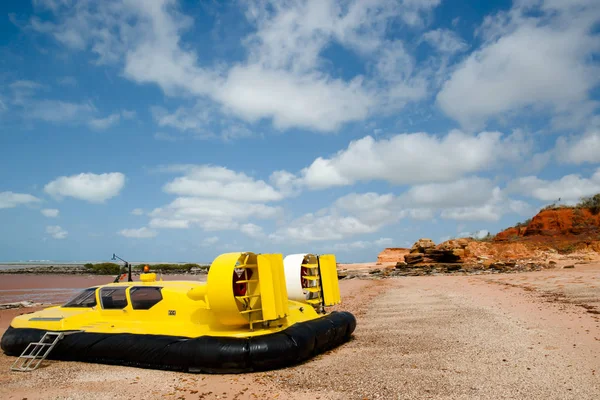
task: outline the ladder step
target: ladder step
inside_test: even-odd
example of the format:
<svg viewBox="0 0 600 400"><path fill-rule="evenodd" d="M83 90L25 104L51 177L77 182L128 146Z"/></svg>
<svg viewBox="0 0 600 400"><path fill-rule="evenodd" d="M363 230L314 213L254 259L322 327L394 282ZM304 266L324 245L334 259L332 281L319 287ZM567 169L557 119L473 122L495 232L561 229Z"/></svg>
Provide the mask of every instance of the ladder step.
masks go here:
<svg viewBox="0 0 600 400"><path fill-rule="evenodd" d="M317 293L321 291L321 288L319 287L307 287L309 288L304 288L306 291L314 293Z"/></svg>
<svg viewBox="0 0 600 400"><path fill-rule="evenodd" d="M236 281L236 285L238 283L257 283L258 281L259 280L254 280L250 279L252 280L240 280Z"/></svg>
<svg viewBox="0 0 600 400"><path fill-rule="evenodd" d="M307 276L302 276L302 278L309 280L318 280L319 277L317 276L305 275Z"/></svg>
<svg viewBox="0 0 600 400"><path fill-rule="evenodd" d="M305 301L309 302L307 303L314 304L319 304L323 301L320 299L310 299Z"/></svg>
<svg viewBox="0 0 600 400"><path fill-rule="evenodd" d="M58 341L64 337L64 333L60 332L46 332L39 342L30 342L28 345L19 357L15 361L11 367L11 370L25 372L34 370L38 368L42 361L46 359ZM46 340L52 340L49 344ZM41 355L43 348L45 351ZM31 348L31 351L28 353Z"/></svg>

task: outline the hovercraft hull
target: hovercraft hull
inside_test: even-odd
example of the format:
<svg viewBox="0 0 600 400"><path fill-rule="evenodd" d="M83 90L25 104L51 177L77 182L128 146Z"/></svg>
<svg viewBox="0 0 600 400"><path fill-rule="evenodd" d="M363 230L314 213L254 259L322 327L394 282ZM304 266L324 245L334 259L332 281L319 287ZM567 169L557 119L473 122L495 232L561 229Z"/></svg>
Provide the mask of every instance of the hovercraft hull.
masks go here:
<svg viewBox="0 0 600 400"><path fill-rule="evenodd" d="M57 344L49 355L48 359L68 361L76 361L198 373L238 373L269 370L287 367L299 363L333 348L349 340L356 326L356 318L350 312L333 312L325 316L315 319L297 323L279 332L245 338L206 336L192 338L177 336L121 333L115 334L103 333L77 332L66 335ZM17 356L21 354L29 343L39 341L47 330L28 328L15 328L11 326L4 334L0 343L2 350L8 355Z"/></svg>

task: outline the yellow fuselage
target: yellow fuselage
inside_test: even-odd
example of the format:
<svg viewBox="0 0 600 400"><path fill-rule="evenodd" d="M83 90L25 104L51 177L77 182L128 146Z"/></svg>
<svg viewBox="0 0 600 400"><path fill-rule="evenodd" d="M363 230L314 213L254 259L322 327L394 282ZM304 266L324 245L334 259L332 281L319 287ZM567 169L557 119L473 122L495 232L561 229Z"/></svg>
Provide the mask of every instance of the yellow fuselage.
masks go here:
<svg viewBox="0 0 600 400"><path fill-rule="evenodd" d="M205 335L214 336L247 337L272 333L283 330L296 323L318 318L319 314L309 304L288 300L289 309L285 317L268 323L255 325L253 329L249 329L248 324L241 323L235 326L230 323L225 325L220 322L222 316L212 310L205 295L207 291L207 284L193 281L145 281L116 283L95 287L95 305L91 307L74 307L56 306L14 318L11 324L12 328L32 328L50 331L83 331L92 333L123 333L180 336L193 338ZM160 288L162 299L148 309L134 309L131 297L131 288L150 287ZM103 309L100 293L101 288L126 288L127 305L121 309Z"/></svg>

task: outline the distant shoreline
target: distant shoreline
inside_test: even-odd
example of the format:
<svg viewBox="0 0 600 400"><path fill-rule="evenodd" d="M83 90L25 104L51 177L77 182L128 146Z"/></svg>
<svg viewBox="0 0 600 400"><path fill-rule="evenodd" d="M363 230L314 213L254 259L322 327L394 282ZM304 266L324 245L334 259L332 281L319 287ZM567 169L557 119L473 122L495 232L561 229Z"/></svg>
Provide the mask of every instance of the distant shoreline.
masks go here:
<svg viewBox="0 0 600 400"><path fill-rule="evenodd" d="M7 274L27 274L42 275L55 274L78 275L102 275L113 276L118 275L115 273L95 273L84 266L84 263L75 264L66 264L58 263L49 265L47 264L10 264L2 263L0 266L0 275ZM161 273L165 275L198 275L207 273L206 268L192 268L189 272L180 270L169 270L153 269L152 265L157 263L144 263L150 266L151 272ZM136 276L140 274L140 271L133 269L131 274ZM171 263L174 264L182 265L185 263Z"/></svg>

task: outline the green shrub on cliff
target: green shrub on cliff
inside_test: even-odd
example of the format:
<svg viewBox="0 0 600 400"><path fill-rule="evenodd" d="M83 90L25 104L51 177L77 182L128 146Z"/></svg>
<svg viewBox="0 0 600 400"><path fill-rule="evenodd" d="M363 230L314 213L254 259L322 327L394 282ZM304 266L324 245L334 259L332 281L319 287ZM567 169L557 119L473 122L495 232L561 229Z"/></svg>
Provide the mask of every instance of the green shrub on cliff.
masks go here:
<svg viewBox="0 0 600 400"><path fill-rule="evenodd" d="M581 197L579 202L575 205L568 205L552 203L542 208L541 210L547 210L566 209L564 208L573 209L588 209L594 214L600 213L600 193L591 196Z"/></svg>
<svg viewBox="0 0 600 400"><path fill-rule="evenodd" d="M581 198L579 204L578 202L577 207L584 208L588 208L594 214L598 214L600 211L600 193L592 196L584 197Z"/></svg>

